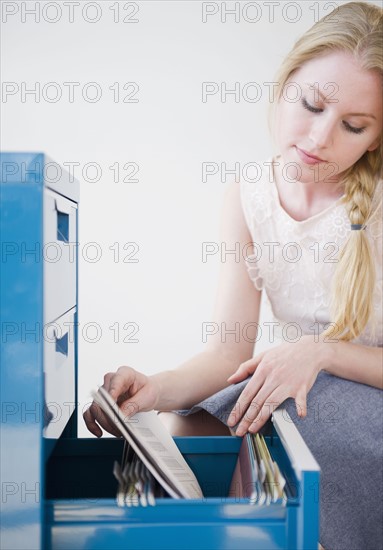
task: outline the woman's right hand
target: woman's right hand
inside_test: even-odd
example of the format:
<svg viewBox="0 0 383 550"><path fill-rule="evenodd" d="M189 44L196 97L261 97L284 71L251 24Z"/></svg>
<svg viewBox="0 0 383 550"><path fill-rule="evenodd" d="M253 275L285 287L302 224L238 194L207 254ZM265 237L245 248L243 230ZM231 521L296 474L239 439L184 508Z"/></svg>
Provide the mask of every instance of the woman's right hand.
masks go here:
<svg viewBox="0 0 383 550"><path fill-rule="evenodd" d="M113 373L107 373L104 377L104 382L103 387L117 403L123 413L125 418L129 417L140 411L148 411L154 409L159 398L159 386L155 379L147 376L137 371L130 367L123 366ZM98 404L93 402L83 415L84 420L89 431L99 438L103 433L101 428L118 437L122 436L116 426L107 417Z"/></svg>

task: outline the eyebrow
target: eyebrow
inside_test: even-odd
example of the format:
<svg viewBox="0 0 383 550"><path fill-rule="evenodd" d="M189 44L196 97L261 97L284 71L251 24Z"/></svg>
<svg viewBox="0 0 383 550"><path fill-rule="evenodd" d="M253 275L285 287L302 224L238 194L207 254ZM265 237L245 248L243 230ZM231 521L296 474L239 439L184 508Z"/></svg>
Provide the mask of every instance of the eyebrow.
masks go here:
<svg viewBox="0 0 383 550"><path fill-rule="evenodd" d="M305 82L305 84L309 86L311 88L316 88L316 90L319 96L325 101L326 101L326 98L319 88L319 87L315 85L318 83L311 83ZM372 118L376 121L376 117L374 115L365 113L348 113L348 116L362 116Z"/></svg>

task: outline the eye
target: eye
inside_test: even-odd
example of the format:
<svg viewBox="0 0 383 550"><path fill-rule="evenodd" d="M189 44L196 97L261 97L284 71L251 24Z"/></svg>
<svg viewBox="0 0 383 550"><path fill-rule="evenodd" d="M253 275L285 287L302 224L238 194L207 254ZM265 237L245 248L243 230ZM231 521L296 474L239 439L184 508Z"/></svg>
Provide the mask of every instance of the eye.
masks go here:
<svg viewBox="0 0 383 550"><path fill-rule="evenodd" d="M311 105L307 102L305 98L302 98L302 104L304 108L311 112L318 113L320 113L324 110L316 108Z"/></svg>
<svg viewBox="0 0 383 550"><path fill-rule="evenodd" d="M356 134L360 134L364 132L366 129L365 127L359 128L354 127L350 125L345 121L343 121L343 123L347 130L351 132Z"/></svg>
<svg viewBox="0 0 383 550"><path fill-rule="evenodd" d="M359 134L363 133L366 129L365 127L359 128L354 127L345 121L342 121L346 130L352 133ZM311 112L316 113L322 113L323 109L316 108L311 105L307 102L305 98L302 98L301 102L304 108Z"/></svg>

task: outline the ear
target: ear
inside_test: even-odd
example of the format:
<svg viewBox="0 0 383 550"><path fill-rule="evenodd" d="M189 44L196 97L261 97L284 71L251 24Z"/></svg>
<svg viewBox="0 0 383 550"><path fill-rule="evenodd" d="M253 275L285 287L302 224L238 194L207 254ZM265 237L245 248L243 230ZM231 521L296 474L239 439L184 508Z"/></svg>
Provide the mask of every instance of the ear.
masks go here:
<svg viewBox="0 0 383 550"><path fill-rule="evenodd" d="M367 150L368 151L372 151L376 150L380 143L380 137L378 137L370 146Z"/></svg>

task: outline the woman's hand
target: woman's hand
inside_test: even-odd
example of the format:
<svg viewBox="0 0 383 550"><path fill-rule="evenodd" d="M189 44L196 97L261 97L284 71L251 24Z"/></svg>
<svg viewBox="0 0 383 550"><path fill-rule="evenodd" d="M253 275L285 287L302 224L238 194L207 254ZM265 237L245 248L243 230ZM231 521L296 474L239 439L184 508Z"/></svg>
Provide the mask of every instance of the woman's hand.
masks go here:
<svg viewBox="0 0 383 550"><path fill-rule="evenodd" d="M235 435L241 436L248 432L255 433L262 427L275 409L283 402L290 397L295 399L298 416L304 417L307 413L307 395L324 365L326 345L322 340L314 342L314 336L305 335L297 343L284 343L257 355L253 358L241 364L237 371L227 379L232 383L238 383L253 374L229 416L228 424L231 428L239 422Z"/></svg>
<svg viewBox="0 0 383 550"><path fill-rule="evenodd" d="M149 377L127 366L122 366L114 373L107 373L104 377L104 383L102 387L106 390L117 403L119 407L123 412L125 417L131 416L137 412L142 411L146 411L154 409L159 397L159 387L154 378ZM115 425L107 417L98 404L93 401L92 405L84 412L83 417L89 431L98 437L101 437L103 433L100 426L110 433L118 437L122 436Z"/></svg>

